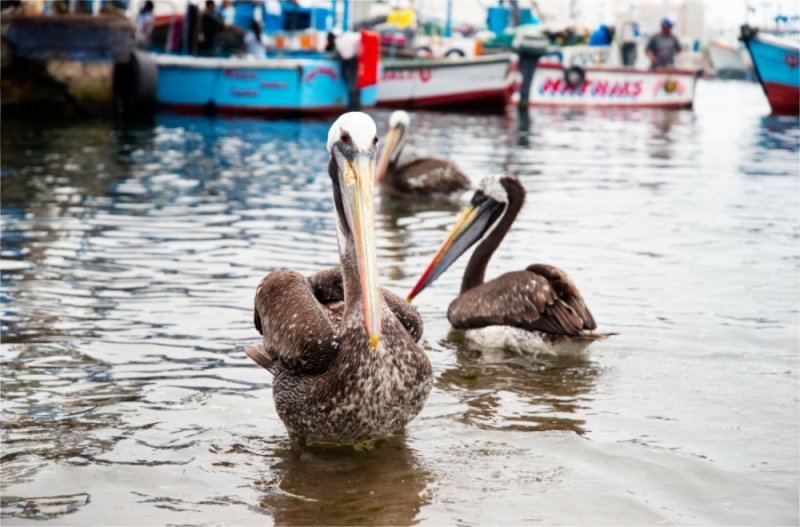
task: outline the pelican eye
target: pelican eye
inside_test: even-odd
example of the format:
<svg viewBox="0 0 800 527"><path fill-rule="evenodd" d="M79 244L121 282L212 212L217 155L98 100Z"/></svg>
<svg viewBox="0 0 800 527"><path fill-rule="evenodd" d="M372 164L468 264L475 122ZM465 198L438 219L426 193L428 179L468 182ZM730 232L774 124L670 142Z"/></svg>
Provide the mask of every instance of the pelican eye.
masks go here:
<svg viewBox="0 0 800 527"><path fill-rule="evenodd" d="M341 135L341 141L345 144L350 145L352 141L351 138L350 134L344 131Z"/></svg>
<svg viewBox="0 0 800 527"><path fill-rule="evenodd" d="M491 198L483 193L483 191L479 190L475 192L475 193L471 201L472 206L477 207Z"/></svg>
<svg viewBox="0 0 800 527"><path fill-rule="evenodd" d="M377 135L376 135L372 141L373 145L377 145L379 141L379 139Z"/></svg>

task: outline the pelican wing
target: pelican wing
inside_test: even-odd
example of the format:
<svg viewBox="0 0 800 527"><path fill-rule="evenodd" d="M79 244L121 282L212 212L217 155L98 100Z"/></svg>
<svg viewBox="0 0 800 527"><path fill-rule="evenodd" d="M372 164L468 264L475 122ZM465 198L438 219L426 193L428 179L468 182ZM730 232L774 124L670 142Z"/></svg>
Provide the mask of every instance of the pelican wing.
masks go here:
<svg viewBox="0 0 800 527"><path fill-rule="evenodd" d="M583 329L594 329L594 321L578 292L566 274L556 268L545 266L558 272L563 281L552 283L546 276L530 270L508 273L471 289L461 295L451 303L448 313L448 317L453 326L460 329L470 329L496 325L506 325L558 335L579 335ZM572 285L572 290L565 289L565 284ZM583 317L581 313L588 314L588 319ZM581 308L576 309L573 304Z"/></svg>
<svg viewBox="0 0 800 527"><path fill-rule="evenodd" d="M470 181L464 173L453 163L447 160L435 158L421 158L405 164L397 168L397 174L395 178L397 190L409 194L438 194L447 195L455 192L469 189L471 185Z"/></svg>
<svg viewBox="0 0 800 527"><path fill-rule="evenodd" d="M288 270L280 270L267 275L258 286L255 298L254 321L257 330L262 334L264 346L245 349L248 356L260 365L273 372L277 369L311 373L325 371L338 350L338 334L336 326L341 317L336 301L330 307L318 300L314 286L316 275L308 279L296 272ZM333 291L333 287L327 282L328 290Z"/></svg>
<svg viewBox="0 0 800 527"><path fill-rule="evenodd" d="M344 295L341 268L335 267L318 273L309 278L316 298L322 303L332 307L335 315L340 315L335 303L344 301ZM384 288L381 288L382 295L389 308L417 343L423 334L423 322L416 309L408 302Z"/></svg>
<svg viewBox="0 0 800 527"><path fill-rule="evenodd" d="M380 288L384 299L395 316L408 332L415 342L419 342L423 332L423 324L422 319L418 312L409 302L385 289Z"/></svg>
<svg viewBox="0 0 800 527"><path fill-rule="evenodd" d="M551 286L555 289L559 296L559 298L572 308L583 321L583 329L590 330L596 329L596 323L591 313L586 305L579 291L567 273L557 267L545 264L533 264L527 268L527 271L537 274L547 279Z"/></svg>

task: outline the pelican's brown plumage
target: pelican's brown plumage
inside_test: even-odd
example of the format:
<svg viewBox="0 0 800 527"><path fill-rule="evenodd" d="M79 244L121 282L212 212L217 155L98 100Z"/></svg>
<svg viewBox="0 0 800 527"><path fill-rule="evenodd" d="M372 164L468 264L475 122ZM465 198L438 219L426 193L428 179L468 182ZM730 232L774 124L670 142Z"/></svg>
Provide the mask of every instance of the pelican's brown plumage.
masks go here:
<svg viewBox="0 0 800 527"><path fill-rule="evenodd" d="M547 264L534 264L521 271L506 273L488 282L483 282L489 260L511 227L524 203L526 193L524 187L516 177L507 175L485 177L468 206L427 270L409 296L409 301L439 276L466 250L480 240L464 272L460 294L450 305L447 318L455 328L465 330L466 337L482 348L508 347L522 351L555 355L579 354L583 352L591 342L609 336L588 333L596 328L596 323L575 284L563 270Z"/></svg>
<svg viewBox="0 0 800 527"><path fill-rule="evenodd" d="M471 189L470 181L454 162L444 159L427 157L414 159L401 164L400 158L405 145L410 124L410 118L406 111L399 110L392 113L389 122L389 129L378 164L378 180L382 192L398 198L408 198L421 197L442 198Z"/></svg>
<svg viewBox="0 0 800 527"><path fill-rule="evenodd" d="M273 393L277 411L293 440L302 443L313 441L353 442L387 436L400 430L421 411L433 384L430 361L417 343L422 333L422 322L416 311L405 301L378 286L371 197L377 139L374 122L365 113L353 112L339 118L329 132L328 147L330 154L329 172L333 186L341 267L325 270L307 278L294 271L282 270L270 274L261 281L255 296L254 323L263 338L263 345L246 349L247 356L274 374Z"/></svg>

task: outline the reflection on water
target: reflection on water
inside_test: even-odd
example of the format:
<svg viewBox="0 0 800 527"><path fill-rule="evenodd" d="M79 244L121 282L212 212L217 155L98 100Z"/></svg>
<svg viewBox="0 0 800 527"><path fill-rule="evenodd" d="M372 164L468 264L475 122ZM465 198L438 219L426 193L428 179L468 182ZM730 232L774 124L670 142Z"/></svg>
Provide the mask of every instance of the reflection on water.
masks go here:
<svg viewBox="0 0 800 527"><path fill-rule="evenodd" d="M254 483L264 494L259 505L273 513L275 523L281 525L308 525L319 524L321 518L329 525L413 525L422 507L430 502L425 490L430 477L400 436L372 447L359 450L348 447L316 447L309 449L290 447L276 453L282 460L272 466L270 478Z"/></svg>
<svg viewBox="0 0 800 527"><path fill-rule="evenodd" d="M285 266L308 274L338 262L327 162L327 120L273 121L159 115L152 126L124 127L105 122L2 122L2 293L0 506L3 523L110 524L140 522L150 524L325 524L582 523L589 516L603 523L797 523L798 497L798 197L800 134L797 119L768 119L760 90L733 83L700 83L695 112L675 111L545 109L502 116L415 113L411 140L418 151L452 158L476 181L485 174L509 171L519 176L528 189L528 203L488 268L489 277L542 261L567 269L582 291L602 330L621 334L594 345L584 361L552 362L504 353L479 353L451 336L445 310L459 289L465 257L415 301L425 321L424 343L437 378L428 406L404 435L365 449L291 446L273 407L270 374L248 361L241 348L258 340L251 319L253 289L264 274ZM468 196L440 202L378 201L376 231L382 286L406 295L435 252ZM382 132L390 112L374 113Z"/></svg>
<svg viewBox="0 0 800 527"><path fill-rule="evenodd" d="M389 246L397 248L406 248L413 244L408 222L409 217L426 224L441 224L443 229L445 224L461 210L462 204L456 199L422 200L418 201L393 199L385 196L378 205L376 219L376 228L381 229ZM393 280L400 280L404 278L413 279L404 265L407 256L405 250L388 253L386 259L394 264L385 269L386 276ZM440 236L445 236L443 231Z"/></svg>
<svg viewBox="0 0 800 527"><path fill-rule="evenodd" d="M454 394L469 408L462 416L463 423L486 429L529 431L571 431L583 435L585 420L575 417L576 413L590 403L590 395L594 387L594 380L600 372L588 359L575 357L546 361L508 351L498 350L489 352L470 349L464 341L456 344L445 343L444 348L453 350L456 355L456 367L443 371L436 387ZM464 335L455 332L457 336L450 336L452 340Z"/></svg>

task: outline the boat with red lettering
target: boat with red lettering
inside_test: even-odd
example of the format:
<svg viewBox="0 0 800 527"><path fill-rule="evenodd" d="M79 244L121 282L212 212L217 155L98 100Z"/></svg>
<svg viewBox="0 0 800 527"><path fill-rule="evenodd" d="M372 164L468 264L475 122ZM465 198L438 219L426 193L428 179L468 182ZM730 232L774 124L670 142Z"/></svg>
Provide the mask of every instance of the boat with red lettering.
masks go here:
<svg viewBox="0 0 800 527"><path fill-rule="evenodd" d="M680 108L692 108L698 70L673 68L652 70L614 65L611 46L575 46L574 49L564 48L557 54L539 59L533 78L529 99L532 106L593 106L616 107Z"/></svg>
<svg viewBox="0 0 800 527"><path fill-rule="evenodd" d="M377 105L400 108L461 108L476 111L502 111L509 103L517 84L515 57L509 53L463 58L444 58L440 59L422 58L405 59L401 58L382 58L383 71L377 90Z"/></svg>

